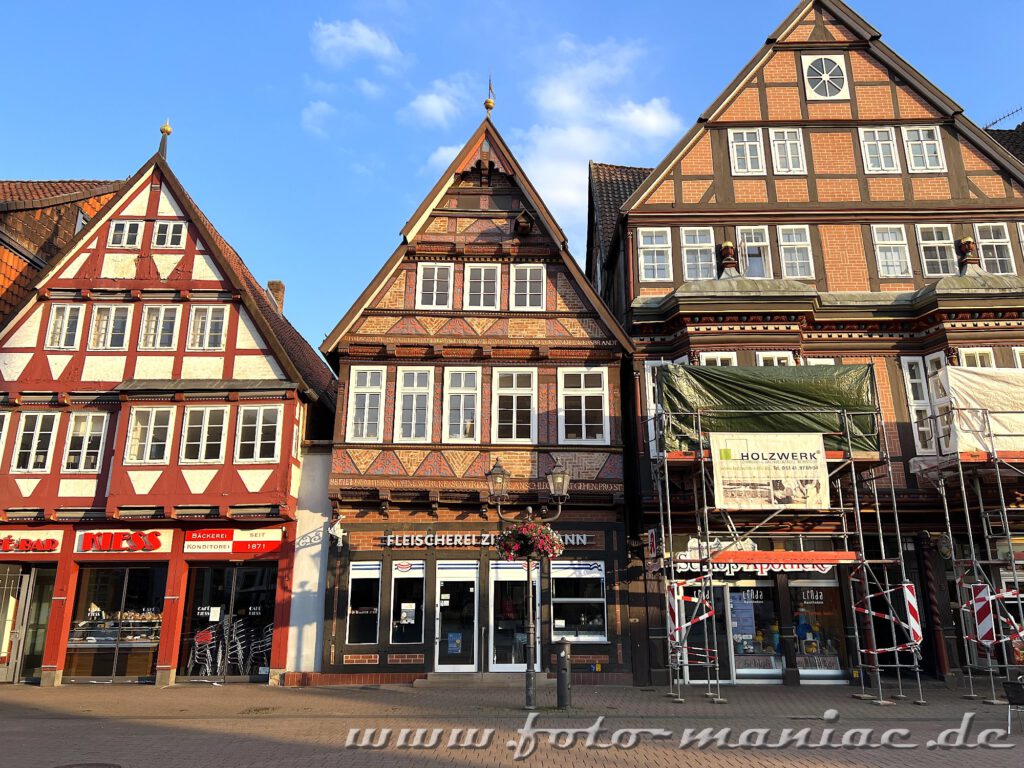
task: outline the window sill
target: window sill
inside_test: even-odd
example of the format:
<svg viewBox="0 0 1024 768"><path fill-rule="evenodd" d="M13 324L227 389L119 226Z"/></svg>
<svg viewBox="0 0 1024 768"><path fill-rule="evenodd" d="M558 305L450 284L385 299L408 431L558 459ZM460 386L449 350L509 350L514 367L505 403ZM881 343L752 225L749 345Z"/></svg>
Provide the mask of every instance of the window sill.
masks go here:
<svg viewBox="0 0 1024 768"><path fill-rule="evenodd" d="M565 640L569 641L572 645L593 644L607 644L610 642L607 637L601 638L574 638L566 637ZM563 637L553 637L551 642L557 643L562 641Z"/></svg>

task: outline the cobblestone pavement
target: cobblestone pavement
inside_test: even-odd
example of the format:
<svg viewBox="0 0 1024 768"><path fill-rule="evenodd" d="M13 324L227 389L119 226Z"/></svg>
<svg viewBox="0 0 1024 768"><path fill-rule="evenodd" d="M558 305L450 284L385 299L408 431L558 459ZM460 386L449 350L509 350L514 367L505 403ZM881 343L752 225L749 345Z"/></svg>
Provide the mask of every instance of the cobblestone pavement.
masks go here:
<svg viewBox="0 0 1024 768"><path fill-rule="evenodd" d="M526 746L530 741L517 732L526 721L519 687L381 687L287 689L245 685L152 687L137 686L83 685L51 689L20 686L0 686L0 768L52 768L71 766L138 768L299 768L366 766L493 766L514 764L515 745ZM554 689L541 688L535 728L590 728L601 716L603 732L590 735L594 746L587 749L583 733L568 750L549 745L547 734L537 734L536 752L520 764L527 766L717 766L786 766L790 768L882 766L979 766L995 768L1024 765L1024 739L1015 720L1013 736L999 740L1011 749L939 749L922 746L946 729L960 727L964 713L976 713L968 733L972 744L984 729L1005 728L1007 707L962 699L963 692L933 684L925 689L928 706L915 706L910 698L885 707L852 698L850 688L811 686L792 688L761 686L722 688L729 702L715 705L697 689L687 690L685 703L675 703L663 690L611 687L576 687L571 713L554 710ZM785 729L808 729L804 739L817 744L825 728L835 728L834 744L851 728L873 729L872 742L888 729L907 729L898 740L923 744L915 749L755 749L678 747L685 729L733 728L728 743L739 743L742 729L771 729L759 738L777 744ZM382 749L346 746L353 729L379 729L367 738L374 743L385 729L392 729ZM448 747L454 729L476 728L485 748ZM419 728L442 729L436 737L428 730L422 738L441 740L438 748L410 748L411 735L400 731ZM626 750L627 727L672 732L640 734L638 745ZM828 709L838 710L838 719L827 723L821 718ZM619 747L598 748L617 739Z"/></svg>

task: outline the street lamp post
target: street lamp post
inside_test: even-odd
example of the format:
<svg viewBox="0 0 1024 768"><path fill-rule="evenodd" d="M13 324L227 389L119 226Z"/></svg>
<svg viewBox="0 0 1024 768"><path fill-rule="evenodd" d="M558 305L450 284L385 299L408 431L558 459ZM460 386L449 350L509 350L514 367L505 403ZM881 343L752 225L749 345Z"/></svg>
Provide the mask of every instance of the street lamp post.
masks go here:
<svg viewBox="0 0 1024 768"><path fill-rule="evenodd" d="M487 479L490 501L496 508L499 519L506 522L534 521L548 523L557 520L561 513L563 504L567 501L571 477L559 461L547 476L550 500L557 505L554 514L550 513L548 507L542 507L539 517L534 517L532 506L526 506L523 517L502 512L502 505L509 502L508 483L510 475L502 466L499 457L489 472L485 473ZM532 559L529 555L526 559L527 569L527 587L526 602L527 632L525 694L525 710L534 710L536 706L536 633L534 589L533 584Z"/></svg>

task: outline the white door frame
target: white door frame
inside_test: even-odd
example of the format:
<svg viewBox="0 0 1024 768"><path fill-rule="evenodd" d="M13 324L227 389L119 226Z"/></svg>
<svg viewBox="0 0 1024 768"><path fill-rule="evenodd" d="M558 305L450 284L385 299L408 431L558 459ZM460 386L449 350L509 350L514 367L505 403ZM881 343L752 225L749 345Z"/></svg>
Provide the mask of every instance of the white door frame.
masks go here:
<svg viewBox="0 0 1024 768"><path fill-rule="evenodd" d="M495 584L499 581L516 581L526 583L526 561L503 561L495 560L490 562L489 571L489 604L488 608L489 628L488 647L489 671L500 672L525 672L527 667L526 663L500 664L494 662L494 642L496 623L494 608ZM536 631L535 670L540 671L541 626L540 573L540 563L532 560L531 569L534 580L534 615Z"/></svg>
<svg viewBox="0 0 1024 768"><path fill-rule="evenodd" d="M440 560L436 562L435 595L434 670L440 672L478 672L480 656L479 629L479 598L480 592L479 561L459 560ZM443 580L468 582L474 585L473 591L474 619L471 637L473 642L473 663L466 665L447 665L439 663L441 642L441 585Z"/></svg>

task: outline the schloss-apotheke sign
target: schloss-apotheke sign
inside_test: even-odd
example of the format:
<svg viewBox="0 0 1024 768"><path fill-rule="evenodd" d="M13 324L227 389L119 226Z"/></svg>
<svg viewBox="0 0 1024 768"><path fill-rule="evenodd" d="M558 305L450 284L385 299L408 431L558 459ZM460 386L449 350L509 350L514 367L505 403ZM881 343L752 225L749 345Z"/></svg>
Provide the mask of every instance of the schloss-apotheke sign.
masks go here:
<svg viewBox="0 0 1024 768"><path fill-rule="evenodd" d="M386 548L441 548L464 547L490 547L494 545L496 534L483 533L479 534L452 534L432 533L430 534L389 534L381 537L381 545ZM585 546L593 541L593 534L581 533L559 533L565 546Z"/></svg>

